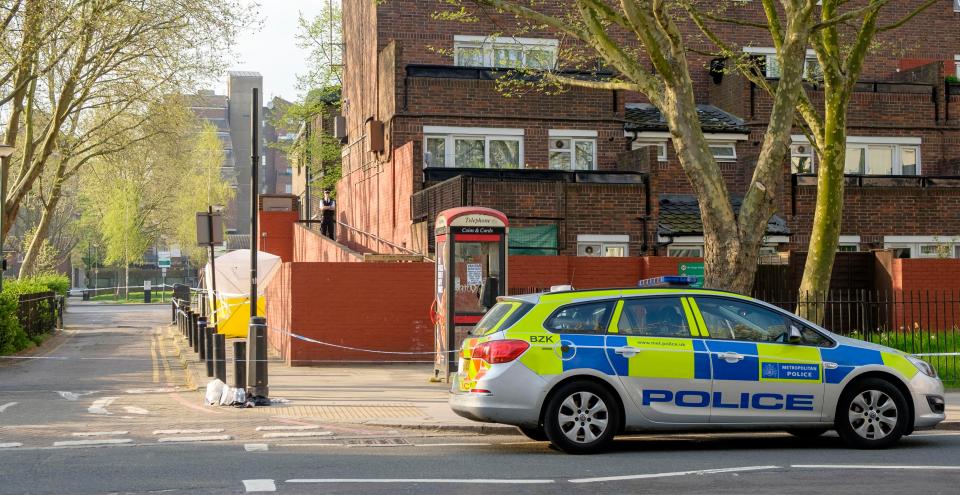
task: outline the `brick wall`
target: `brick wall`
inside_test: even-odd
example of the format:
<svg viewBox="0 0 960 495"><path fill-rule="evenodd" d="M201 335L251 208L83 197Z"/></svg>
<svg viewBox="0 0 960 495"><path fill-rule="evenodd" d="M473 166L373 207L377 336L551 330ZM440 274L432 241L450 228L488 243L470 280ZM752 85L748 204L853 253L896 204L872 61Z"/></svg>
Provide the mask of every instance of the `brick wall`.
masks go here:
<svg viewBox="0 0 960 495"><path fill-rule="evenodd" d="M430 321L429 311L433 298L433 282L434 272L432 263L399 263L386 265L377 263L314 263L295 262L285 263L276 278L267 289L267 314L271 345L292 365L316 365L323 362L368 361L378 362L401 361L432 361L432 354L398 355L353 351L299 340L282 334L288 332L335 345L396 352L433 352L433 327Z"/></svg>
<svg viewBox="0 0 960 495"><path fill-rule="evenodd" d="M957 304L960 293L960 259L893 259L891 265L891 275L894 301L893 316L897 327L909 327L933 330L947 330L960 323L960 304Z"/></svg>
<svg viewBox="0 0 960 495"><path fill-rule="evenodd" d="M667 275L678 275L678 263L691 262L702 262L700 258L635 257L615 258L563 256L511 256L509 262L509 286L512 294L528 290L543 290L555 285L572 285L577 289L583 289L609 287L634 287L639 280Z"/></svg>
<svg viewBox="0 0 960 495"><path fill-rule="evenodd" d="M293 245L294 227L299 217L299 213L295 211L291 212L275 211L260 211L258 217L259 239L259 250L279 256L283 262L293 261Z"/></svg>
<svg viewBox="0 0 960 495"><path fill-rule="evenodd" d="M297 224L293 227L292 246L292 261L297 262L363 262L362 254L351 249L301 225Z"/></svg>

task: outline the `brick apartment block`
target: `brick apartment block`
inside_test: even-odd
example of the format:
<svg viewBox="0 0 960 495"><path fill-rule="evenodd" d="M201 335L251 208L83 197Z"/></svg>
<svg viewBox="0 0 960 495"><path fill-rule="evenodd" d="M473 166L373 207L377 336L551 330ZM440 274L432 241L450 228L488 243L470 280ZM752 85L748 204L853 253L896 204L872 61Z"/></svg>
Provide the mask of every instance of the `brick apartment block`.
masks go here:
<svg viewBox="0 0 960 495"><path fill-rule="evenodd" d="M703 247L697 203L670 143L664 122L643 96L632 92L573 88L551 94L533 90L507 96L498 85L513 73L505 67L515 63L533 69L564 63L564 53L583 49L556 32L518 28L515 17L488 11L473 23L436 20L433 13L450 7L441 2L422 0L358 0L343 3L345 68L342 106L347 128L342 180L338 188L339 220L353 228L420 252L432 250L432 222L441 209L470 204L501 209L511 220L511 248L519 254L699 256ZM881 34L878 50L869 56L849 110L849 160L841 250L897 248L903 257L960 257L960 85L949 82L960 56L960 14L953 0L942 0L898 30ZM769 114L771 97L739 75L710 76L711 57L689 54L702 121L733 195L742 195L750 178ZM803 249L808 241L817 189L808 146L797 129L790 159L783 168L780 211L769 221L767 250ZM742 26L717 26L721 35L764 61L770 50L769 33ZM764 21L759 2L737 2L728 14ZM893 1L884 11L883 21L897 20L922 0ZM693 25L683 24L692 45L707 51ZM813 81L806 88L813 101L822 101L822 93ZM376 251L369 235L349 240ZM766 65L767 77L776 80L776 66ZM570 2L556 1L557 13L568 8ZM624 33L613 32L626 43L637 43Z"/></svg>

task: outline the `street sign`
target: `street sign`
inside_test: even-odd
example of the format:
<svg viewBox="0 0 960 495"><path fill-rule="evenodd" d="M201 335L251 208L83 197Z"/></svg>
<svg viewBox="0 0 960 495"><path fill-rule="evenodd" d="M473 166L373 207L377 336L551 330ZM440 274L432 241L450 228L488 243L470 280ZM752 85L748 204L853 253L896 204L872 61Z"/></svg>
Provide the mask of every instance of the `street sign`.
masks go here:
<svg viewBox="0 0 960 495"><path fill-rule="evenodd" d="M171 259L169 258L159 258L158 261L158 265L161 269L165 269L171 267Z"/></svg>
<svg viewBox="0 0 960 495"><path fill-rule="evenodd" d="M704 272L704 262L687 262L678 264L678 275L684 276L697 277L697 282L689 286L693 288L703 288Z"/></svg>
<svg viewBox="0 0 960 495"><path fill-rule="evenodd" d="M223 241L222 215L217 212L198 212L196 215L197 237L197 243L199 246L222 245Z"/></svg>
<svg viewBox="0 0 960 495"><path fill-rule="evenodd" d="M145 280L143 284L144 291L149 291L151 290L152 282L149 280Z"/></svg>
<svg viewBox="0 0 960 495"><path fill-rule="evenodd" d="M167 272L167 267L161 267L161 272L162 276L166 277L165 276Z"/></svg>

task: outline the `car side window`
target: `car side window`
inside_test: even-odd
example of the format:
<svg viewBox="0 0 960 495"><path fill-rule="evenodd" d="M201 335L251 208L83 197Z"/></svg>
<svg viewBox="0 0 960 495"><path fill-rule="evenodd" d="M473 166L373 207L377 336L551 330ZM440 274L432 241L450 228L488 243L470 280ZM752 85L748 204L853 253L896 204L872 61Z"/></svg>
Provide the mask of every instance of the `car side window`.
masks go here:
<svg viewBox="0 0 960 495"><path fill-rule="evenodd" d="M794 323L801 331L801 340L800 344L819 347L831 347L835 344L831 340L813 329L798 322Z"/></svg>
<svg viewBox="0 0 960 495"><path fill-rule="evenodd" d="M579 333L594 334L605 333L616 302L612 300L569 305L560 308L549 317L544 324L546 329L554 333Z"/></svg>
<svg viewBox="0 0 960 495"><path fill-rule="evenodd" d="M789 339L788 334L788 321L783 315L758 305L738 301L716 298L702 298L698 297L694 299L699 308L709 332L711 339L736 340L756 342L781 343L787 343Z"/></svg>
<svg viewBox="0 0 960 495"><path fill-rule="evenodd" d="M619 334L634 336L676 337L691 337L685 313L678 298L644 298L642 299L625 299L617 326Z"/></svg>

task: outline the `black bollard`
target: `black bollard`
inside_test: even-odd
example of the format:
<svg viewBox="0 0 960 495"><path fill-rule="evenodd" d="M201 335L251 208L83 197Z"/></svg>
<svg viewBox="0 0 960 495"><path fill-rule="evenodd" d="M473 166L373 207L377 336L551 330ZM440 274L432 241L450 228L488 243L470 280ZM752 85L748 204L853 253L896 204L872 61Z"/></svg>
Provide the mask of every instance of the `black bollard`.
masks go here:
<svg viewBox="0 0 960 495"><path fill-rule="evenodd" d="M252 398L265 398L269 397L267 355L267 345L266 338L267 334L266 319L262 317L252 317L248 333L247 364L247 378L248 382L247 395Z"/></svg>
<svg viewBox="0 0 960 495"><path fill-rule="evenodd" d="M177 307L175 302L171 300L172 318L171 323L176 323L177 321Z"/></svg>
<svg viewBox="0 0 960 495"><path fill-rule="evenodd" d="M194 347L194 352L199 355L201 351L200 346L202 345L201 340L201 335L199 332L198 319L198 315L191 310L191 331L193 335Z"/></svg>
<svg viewBox="0 0 960 495"><path fill-rule="evenodd" d="M184 314L184 323L187 334L188 343L192 351L196 349L195 335L193 331L193 320L192 313L188 308Z"/></svg>
<svg viewBox="0 0 960 495"><path fill-rule="evenodd" d="M246 342L242 341L236 341L233 343L234 351L234 382L233 386L239 389L246 389Z"/></svg>
<svg viewBox="0 0 960 495"><path fill-rule="evenodd" d="M213 345L214 335L213 328L204 328L205 348L205 362L207 374L208 377L214 377L214 360Z"/></svg>
<svg viewBox="0 0 960 495"><path fill-rule="evenodd" d="M226 344L225 335L217 333L212 333L213 339L213 358L214 376L226 384Z"/></svg>
<svg viewBox="0 0 960 495"><path fill-rule="evenodd" d="M197 337L198 357L201 361L205 361L207 357L206 321L206 317L198 317L198 322L202 321L204 325L200 326L198 323Z"/></svg>

